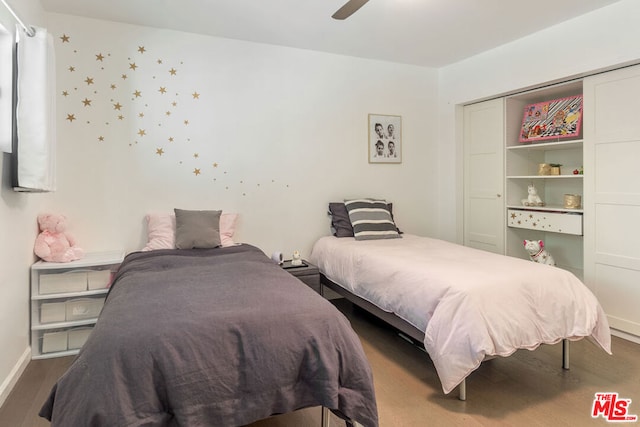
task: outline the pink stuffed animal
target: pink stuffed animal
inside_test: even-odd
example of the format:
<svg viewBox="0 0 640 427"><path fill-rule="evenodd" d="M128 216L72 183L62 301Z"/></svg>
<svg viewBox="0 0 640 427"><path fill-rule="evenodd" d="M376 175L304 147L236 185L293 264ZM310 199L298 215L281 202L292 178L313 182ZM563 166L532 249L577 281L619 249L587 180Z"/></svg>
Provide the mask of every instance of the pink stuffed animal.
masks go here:
<svg viewBox="0 0 640 427"><path fill-rule="evenodd" d="M34 253L39 257L45 261L52 262L68 262L82 258L84 255L84 251L75 245L75 239L65 232L66 226L66 217L62 215L48 214L42 214L38 216L39 228L41 232L36 239L34 249Z"/></svg>

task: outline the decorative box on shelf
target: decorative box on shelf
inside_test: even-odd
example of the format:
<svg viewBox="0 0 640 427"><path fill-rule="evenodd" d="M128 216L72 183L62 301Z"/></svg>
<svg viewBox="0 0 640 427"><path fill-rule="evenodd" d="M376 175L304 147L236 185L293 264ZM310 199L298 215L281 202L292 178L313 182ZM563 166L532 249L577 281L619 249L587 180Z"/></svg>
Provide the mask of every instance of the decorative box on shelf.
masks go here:
<svg viewBox="0 0 640 427"><path fill-rule="evenodd" d="M528 105L525 107L519 139L519 142L524 143L572 138L578 138L581 130L582 112L582 95L578 95L546 101Z"/></svg>
<svg viewBox="0 0 640 427"><path fill-rule="evenodd" d="M510 227L568 234L579 235L583 235L583 218L582 213L542 211L527 209L508 209L508 226Z"/></svg>

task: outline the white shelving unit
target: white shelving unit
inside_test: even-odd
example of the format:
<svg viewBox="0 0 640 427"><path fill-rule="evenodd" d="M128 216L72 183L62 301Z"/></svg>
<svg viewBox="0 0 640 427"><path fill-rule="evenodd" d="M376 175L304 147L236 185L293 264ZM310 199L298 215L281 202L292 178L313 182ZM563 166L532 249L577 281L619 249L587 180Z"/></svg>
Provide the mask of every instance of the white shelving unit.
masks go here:
<svg viewBox="0 0 640 427"><path fill-rule="evenodd" d="M543 240L547 249L552 253L558 266L571 271L579 277L583 277L584 264L583 257L584 253L582 219L584 200L580 208L564 208L564 194L583 195L584 174L573 174L583 168L583 146L582 133L575 139L561 139L550 141L527 143L519 142L518 137L520 133L525 106L535 103L582 94L582 80L515 95L506 98L505 121L506 142L505 147L505 203L507 211L506 254L512 256L528 259L528 255L523 248L523 239ZM527 198L529 184L533 184L545 205L541 206L524 206L522 200ZM538 167L540 163L561 164L561 175L538 175Z"/></svg>
<svg viewBox="0 0 640 427"><path fill-rule="evenodd" d="M66 263L57 263L38 261L31 266L31 337L32 359L40 359L72 355L77 353L96 322L113 275L124 258L124 251L109 251L103 252L87 253L82 259Z"/></svg>

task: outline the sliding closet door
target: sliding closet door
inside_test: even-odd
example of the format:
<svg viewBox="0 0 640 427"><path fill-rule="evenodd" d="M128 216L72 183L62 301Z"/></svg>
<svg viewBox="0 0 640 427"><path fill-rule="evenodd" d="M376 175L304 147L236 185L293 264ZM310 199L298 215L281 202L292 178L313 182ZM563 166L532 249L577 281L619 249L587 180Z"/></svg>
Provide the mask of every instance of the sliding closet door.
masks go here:
<svg viewBox="0 0 640 427"><path fill-rule="evenodd" d="M636 66L594 76L584 79L584 216L585 282L595 293L607 314L611 327L640 337L640 177L639 173L640 145L640 67Z"/></svg>
<svg viewBox="0 0 640 427"><path fill-rule="evenodd" d="M504 254L505 209L503 200L504 178L504 99L496 99L464 107L464 241L464 245L497 253Z"/></svg>

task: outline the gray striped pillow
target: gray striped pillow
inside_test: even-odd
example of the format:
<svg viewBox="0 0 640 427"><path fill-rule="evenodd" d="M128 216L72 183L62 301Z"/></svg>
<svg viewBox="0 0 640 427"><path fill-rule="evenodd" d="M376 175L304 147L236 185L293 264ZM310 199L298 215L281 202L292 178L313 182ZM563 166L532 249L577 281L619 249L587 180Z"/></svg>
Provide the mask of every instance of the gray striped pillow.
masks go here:
<svg viewBox="0 0 640 427"><path fill-rule="evenodd" d="M387 204L385 200L366 199L352 199L344 202L348 212L350 221L354 231L354 236L356 240L388 239L401 237L388 209Z"/></svg>

